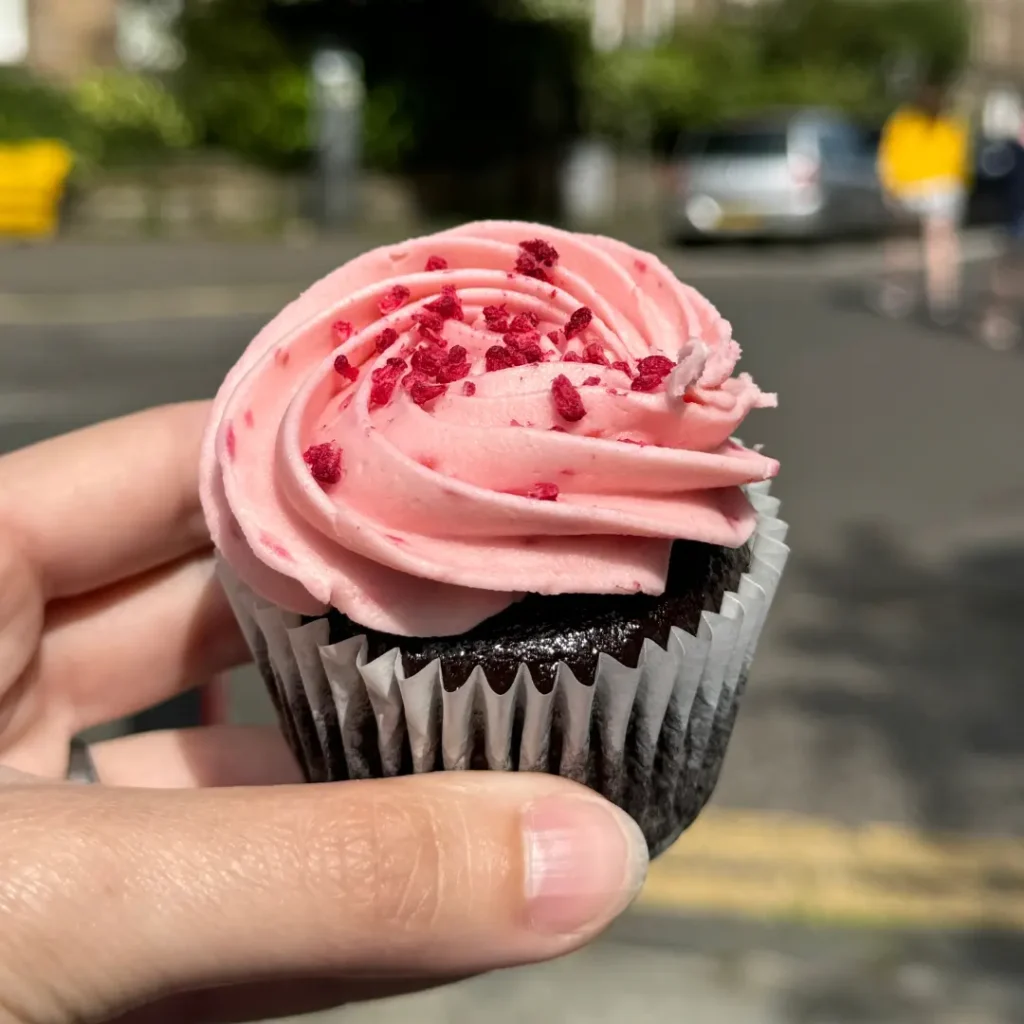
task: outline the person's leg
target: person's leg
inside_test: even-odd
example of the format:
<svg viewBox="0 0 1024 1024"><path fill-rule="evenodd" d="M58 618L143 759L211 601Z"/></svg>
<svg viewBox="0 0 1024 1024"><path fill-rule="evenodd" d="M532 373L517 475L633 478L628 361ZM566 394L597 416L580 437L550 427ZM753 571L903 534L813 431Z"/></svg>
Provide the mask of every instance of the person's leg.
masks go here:
<svg viewBox="0 0 1024 1024"><path fill-rule="evenodd" d="M958 307L960 299L961 271L961 256L959 232L956 217L935 214L926 218L924 224L925 273L928 304L933 315L947 316Z"/></svg>
<svg viewBox="0 0 1024 1024"><path fill-rule="evenodd" d="M1022 324L1017 306L1024 292L1022 288L1022 272L1024 265L1022 258L1022 240L1024 236L1024 224L1010 224L1003 250L993 263L989 286L991 291L986 298L979 324L980 341L994 350L1003 351L1016 347L1020 342L1022 334Z"/></svg>
<svg viewBox="0 0 1024 1024"><path fill-rule="evenodd" d="M918 237L898 230L883 242L883 277L877 298L878 307L882 313L891 316L902 316L909 313L914 303L914 289L912 285L919 244Z"/></svg>

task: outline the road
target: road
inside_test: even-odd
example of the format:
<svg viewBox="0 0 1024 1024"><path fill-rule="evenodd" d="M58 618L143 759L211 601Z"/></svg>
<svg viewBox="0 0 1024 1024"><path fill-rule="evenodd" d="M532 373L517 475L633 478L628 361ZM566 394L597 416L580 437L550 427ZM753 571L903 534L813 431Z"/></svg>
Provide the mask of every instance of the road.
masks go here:
<svg viewBox="0 0 1024 1024"><path fill-rule="evenodd" d="M792 530L793 558L766 633L726 767L705 834L729 836L739 812L755 814L753 850L768 846L764 822L822 822L856 846L861 828L889 823L904 837L948 833L985 846L991 836L1024 837L1024 633L1019 626L1024 609L1024 356L996 355L918 324L879 322L859 305L854 278L865 258L769 251L740 256L671 254L731 319L744 349L743 367L781 397L778 411L757 413L742 432L783 462L777 489ZM90 259L85 248L15 260L0 250L0 450L155 403L208 396L259 324L296 288L358 243L250 257L250 265L202 249L121 251L121 273L110 249ZM993 978L1009 984L1024 943L989 945L982 931L923 954L919 975L909 952L889 960L872 945L819 971L798 954L767 967L756 959L764 941L741 929L710 951L700 943L681 952L678 926L656 952L616 944L529 975L517 1007L543 1009L553 986L581 992L580 1020L622 1019L596 1015L602 989L581 983L614 956L641 974L651 1020L664 1018L683 985L693 998L689 1021L944 1020L924 1007L933 998L950 1011L980 1006L978 1020L1020 1020L984 987ZM478 982L430 1019L469 1020L471 1008L501 1004L503 987ZM873 996L846 997L863 987L862 955L889 963L873 992L896 994L869 1010ZM787 839L798 861L812 831L798 829ZM400 1018L385 1007L350 1019L382 1022ZM736 982L722 949L744 950ZM749 1008L722 1009L726 1000L750 989ZM974 897L991 905L997 883L983 882ZM964 924L935 911L922 925ZM672 909L672 879L662 883L663 909ZM413 1006L425 1015L442 995ZM944 987L963 974L956 999ZM247 699L242 715L264 713Z"/></svg>

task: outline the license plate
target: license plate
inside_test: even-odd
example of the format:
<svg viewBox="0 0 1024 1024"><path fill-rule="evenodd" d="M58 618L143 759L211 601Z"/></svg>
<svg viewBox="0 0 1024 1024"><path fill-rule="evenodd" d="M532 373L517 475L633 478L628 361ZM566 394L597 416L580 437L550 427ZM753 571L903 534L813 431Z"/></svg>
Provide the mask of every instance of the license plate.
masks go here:
<svg viewBox="0 0 1024 1024"><path fill-rule="evenodd" d="M717 227L724 230L745 231L756 229L762 222L759 216L747 213L723 211Z"/></svg>

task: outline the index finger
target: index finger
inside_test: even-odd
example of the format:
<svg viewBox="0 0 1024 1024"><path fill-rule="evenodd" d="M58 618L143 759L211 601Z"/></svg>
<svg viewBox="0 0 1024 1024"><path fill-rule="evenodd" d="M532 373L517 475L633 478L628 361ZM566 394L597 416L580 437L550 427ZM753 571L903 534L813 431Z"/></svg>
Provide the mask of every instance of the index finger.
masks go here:
<svg viewBox="0 0 1024 1024"><path fill-rule="evenodd" d="M210 406L205 401L156 408L80 430L0 457L0 522L13 530L39 573L48 599L82 594L163 564L210 545L198 498L198 466L201 438Z"/></svg>

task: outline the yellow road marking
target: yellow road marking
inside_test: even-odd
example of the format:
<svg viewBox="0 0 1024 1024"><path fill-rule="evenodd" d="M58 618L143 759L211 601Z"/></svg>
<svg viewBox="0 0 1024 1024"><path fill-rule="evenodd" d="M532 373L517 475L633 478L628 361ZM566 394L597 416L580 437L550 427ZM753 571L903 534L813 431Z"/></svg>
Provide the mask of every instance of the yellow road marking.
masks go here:
<svg viewBox="0 0 1024 1024"><path fill-rule="evenodd" d="M1024 840L997 838L928 837L888 825L849 828L815 819L760 813L709 811L653 866L638 905L651 910L723 913L766 918L799 918L850 924L944 927L990 927L1024 931Z"/></svg>

